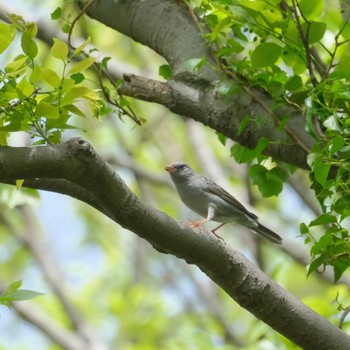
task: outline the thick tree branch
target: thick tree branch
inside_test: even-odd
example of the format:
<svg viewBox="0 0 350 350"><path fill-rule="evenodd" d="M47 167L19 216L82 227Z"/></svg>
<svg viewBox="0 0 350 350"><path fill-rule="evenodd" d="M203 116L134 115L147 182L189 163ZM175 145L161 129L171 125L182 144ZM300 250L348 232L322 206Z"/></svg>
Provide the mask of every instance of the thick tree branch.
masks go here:
<svg viewBox="0 0 350 350"><path fill-rule="evenodd" d="M259 90L245 86L239 81L232 81L241 92L231 96L219 93L226 88L216 82L225 77L207 66L195 73L189 70L187 60L193 58L204 58L215 66L212 56L198 28L189 11L179 2L168 0L155 0L139 1L135 0L121 1L103 0L105 1L95 1L88 11L90 16L143 44L153 49L166 59L172 67L173 77L162 91L162 86L153 81L144 82L143 91L135 89L136 80L126 82L120 91L126 95L162 104L166 106L175 113L194 119L220 132L226 136L250 148L254 148L262 136L272 141L265 152L275 158L298 166L307 170L306 157L312 145L313 141L305 131L305 121L301 112L287 105L277 108L271 98ZM247 116L251 119L246 130L239 136L237 132L242 119ZM289 122L279 131L280 124L284 122L287 117ZM153 90L147 94L149 88Z"/></svg>
<svg viewBox="0 0 350 350"><path fill-rule="evenodd" d="M321 317L269 278L237 251L232 250L227 244L210 234L195 232L187 226L177 222L163 213L154 209L137 198L108 164L99 157L88 143L79 138L75 138L62 145L32 148L20 148L0 147L0 181L12 179L26 179L36 179L39 188L41 178L65 179L80 186L95 196L98 203L102 203L103 209L107 208L109 216L120 225L132 231L152 244L158 251L174 255L196 265L243 307L304 349L345 349L350 347L350 337ZM79 198L79 193L74 197Z"/></svg>
<svg viewBox="0 0 350 350"><path fill-rule="evenodd" d="M202 36L193 20L189 11L180 1L146 0L147 1L131 0L126 1L120 0L104 0L102 1L96 1L88 8L88 14L92 17L112 28L128 36L138 42L151 48L167 60L172 67L173 73L176 75L189 71L186 61L189 59L206 57L208 61L214 66L215 64L210 51L204 41ZM210 80L217 79L219 75L211 68L207 66L200 71L201 77ZM76 0L78 4L81 1Z"/></svg>
<svg viewBox="0 0 350 350"><path fill-rule="evenodd" d="M133 75L126 75L123 85L119 88L119 92L125 95L150 102L154 102L163 105L173 112L190 118L209 126L250 149L256 147L261 137L267 137L271 143L265 148L264 153L278 159L305 169L309 169L306 160L308 150L313 145L303 128L304 119L297 111L289 107L285 107L274 111L271 101L267 101L265 96L260 92L256 91L254 97L238 94L228 97L220 92L221 87L224 91L229 88L226 82L224 87L218 83L215 85L192 79L188 81L170 81L166 83ZM279 129L275 119L266 118L266 113L281 121L287 116L291 117L284 128L288 128L289 133ZM247 115L250 121L242 133L238 133L242 121ZM249 108L259 96L260 103L255 105L254 111ZM289 136L293 134L293 141ZM303 130L302 134L297 130Z"/></svg>

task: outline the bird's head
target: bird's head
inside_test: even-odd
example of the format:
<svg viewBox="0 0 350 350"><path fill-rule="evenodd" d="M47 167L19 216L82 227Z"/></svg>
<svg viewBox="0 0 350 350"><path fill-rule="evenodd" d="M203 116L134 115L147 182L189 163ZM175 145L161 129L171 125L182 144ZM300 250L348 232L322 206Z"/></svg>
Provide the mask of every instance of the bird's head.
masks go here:
<svg viewBox="0 0 350 350"><path fill-rule="evenodd" d="M185 163L183 162L175 162L165 167L165 170L171 174L172 178L179 178L177 179L184 178L189 178L193 176L194 174L193 170Z"/></svg>

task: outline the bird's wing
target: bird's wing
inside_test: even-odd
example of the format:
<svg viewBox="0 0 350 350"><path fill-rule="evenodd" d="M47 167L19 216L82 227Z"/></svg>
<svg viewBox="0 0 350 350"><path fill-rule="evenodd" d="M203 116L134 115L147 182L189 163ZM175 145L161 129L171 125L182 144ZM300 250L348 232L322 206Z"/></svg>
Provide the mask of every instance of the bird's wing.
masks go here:
<svg viewBox="0 0 350 350"><path fill-rule="evenodd" d="M243 205L228 192L224 189L211 180L207 178L205 178L207 182L208 186L206 190L210 193L212 193L218 196L227 202L233 205L234 206L244 214L245 214L252 219L258 221L258 217L254 214L246 209Z"/></svg>

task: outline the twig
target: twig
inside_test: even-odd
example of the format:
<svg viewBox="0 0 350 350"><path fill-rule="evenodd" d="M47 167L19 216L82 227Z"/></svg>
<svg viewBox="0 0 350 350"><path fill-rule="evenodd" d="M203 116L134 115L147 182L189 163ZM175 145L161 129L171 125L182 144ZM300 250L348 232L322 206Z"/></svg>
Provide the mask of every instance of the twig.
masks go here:
<svg viewBox="0 0 350 350"><path fill-rule="evenodd" d="M339 327L341 330L343 325L343 324L346 317L349 313L350 311L350 306L348 306L344 311L341 316L339 320L338 328Z"/></svg>
<svg viewBox="0 0 350 350"><path fill-rule="evenodd" d="M117 87L114 81L110 76L106 70L101 68L101 67L98 63L94 62L93 67L95 68L101 89L102 92L105 98L110 104L115 106L136 123L136 124L141 125L142 123L140 119L136 115L130 106L122 107L118 101L114 99L112 100L109 95L104 85L102 80L102 76L108 79L108 80L112 85L114 87L120 98L124 97L117 91ZM87 11L90 7L96 0L90 0L81 10L71 23L70 28L68 35L68 45L72 50L76 49L72 42L72 34L75 26L78 21ZM80 52L86 57L90 57L85 51Z"/></svg>
<svg viewBox="0 0 350 350"><path fill-rule="evenodd" d="M329 52L329 54L331 58L330 62L322 77L322 81L326 79L328 76L331 70L334 66L334 61L336 53L339 47L345 43L346 41L341 42L341 43L338 41L341 34L347 25L350 18L350 14L349 14L343 24L339 31L334 38L335 42L335 46L333 52Z"/></svg>
<svg viewBox="0 0 350 350"><path fill-rule="evenodd" d="M296 21L297 28L299 32L303 45L305 49L307 67L309 72L312 85L315 87L319 84L313 70L312 59L311 50L309 44L309 38L310 22L305 18L296 1L297 0L292 0L292 5L291 10L293 14ZM308 25L308 27L306 32L305 34L302 28L300 18L298 11L300 11L300 14Z"/></svg>

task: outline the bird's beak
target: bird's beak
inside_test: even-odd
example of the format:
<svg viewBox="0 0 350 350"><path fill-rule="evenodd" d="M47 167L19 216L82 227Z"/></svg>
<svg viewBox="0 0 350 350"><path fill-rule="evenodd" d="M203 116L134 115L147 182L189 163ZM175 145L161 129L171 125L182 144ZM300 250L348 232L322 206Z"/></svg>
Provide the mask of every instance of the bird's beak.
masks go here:
<svg viewBox="0 0 350 350"><path fill-rule="evenodd" d="M164 168L164 169L171 174L172 173L176 172L176 168L171 165L169 165Z"/></svg>

